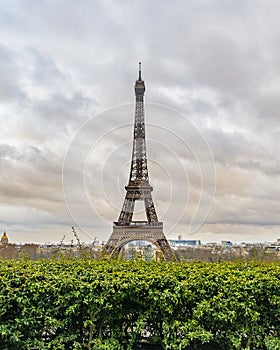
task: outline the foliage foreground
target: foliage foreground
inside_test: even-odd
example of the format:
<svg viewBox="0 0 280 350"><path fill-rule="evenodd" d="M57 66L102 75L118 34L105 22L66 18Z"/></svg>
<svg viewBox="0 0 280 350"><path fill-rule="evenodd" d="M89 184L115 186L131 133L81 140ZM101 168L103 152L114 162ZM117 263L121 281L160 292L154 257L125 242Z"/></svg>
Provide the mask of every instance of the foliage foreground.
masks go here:
<svg viewBox="0 0 280 350"><path fill-rule="evenodd" d="M113 349L245 349L280 349L280 263L267 264L254 262L248 263L243 262L214 264L206 263L182 263L127 261L95 261L88 259L33 260L1 260L0 299L0 349L22 350L27 349Z"/></svg>

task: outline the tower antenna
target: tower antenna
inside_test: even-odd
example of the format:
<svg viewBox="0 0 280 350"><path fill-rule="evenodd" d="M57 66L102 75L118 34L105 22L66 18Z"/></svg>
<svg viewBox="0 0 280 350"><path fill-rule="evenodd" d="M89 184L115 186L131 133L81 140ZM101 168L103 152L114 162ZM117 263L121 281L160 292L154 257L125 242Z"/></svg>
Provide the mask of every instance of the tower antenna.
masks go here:
<svg viewBox="0 0 280 350"><path fill-rule="evenodd" d="M142 80L141 77L141 62L139 62L139 79L137 80Z"/></svg>

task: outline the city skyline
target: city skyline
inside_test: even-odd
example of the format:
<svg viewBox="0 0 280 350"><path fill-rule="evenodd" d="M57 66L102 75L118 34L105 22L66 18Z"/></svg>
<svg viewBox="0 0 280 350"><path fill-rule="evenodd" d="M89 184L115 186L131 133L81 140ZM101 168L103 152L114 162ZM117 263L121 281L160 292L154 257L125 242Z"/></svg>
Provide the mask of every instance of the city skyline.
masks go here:
<svg viewBox="0 0 280 350"><path fill-rule="evenodd" d="M142 61L146 92L147 151L155 201L160 220L165 221L167 238L175 238L180 234L185 239L208 241L275 241L280 235L279 136L279 93L280 87L278 58L280 31L278 24L280 3L260 1L175 1L171 6L166 2L128 2L124 4L118 1L94 2L38 2L30 0L23 2L13 0L0 3L0 104L1 135L0 148L0 227L15 242L58 242L65 234L68 241L72 238L71 226L76 226L81 241L107 240L122 204L130 161L134 107L133 87L137 74L138 61ZM168 191L163 193L167 183Z"/></svg>

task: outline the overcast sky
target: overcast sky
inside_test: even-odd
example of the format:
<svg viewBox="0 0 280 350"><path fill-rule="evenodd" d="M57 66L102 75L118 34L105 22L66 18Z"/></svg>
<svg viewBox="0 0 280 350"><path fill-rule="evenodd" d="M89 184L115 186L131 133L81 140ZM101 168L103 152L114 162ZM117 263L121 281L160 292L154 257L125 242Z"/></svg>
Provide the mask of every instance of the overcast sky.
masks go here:
<svg viewBox="0 0 280 350"><path fill-rule="evenodd" d="M280 237L280 169L279 142L280 122L280 2L275 0L106 1L43 0L0 0L0 115L1 127L0 150L0 230L6 230L11 242L59 242L65 234L67 242L72 239L71 226L75 226L82 241L107 240L112 231L112 222L117 220L125 194L124 187L128 181L134 111L134 83L137 77L138 61L142 61L146 92L147 151L150 181L154 187L153 196L159 218L164 221L167 238L200 239L205 242L228 239L235 242L248 241L273 241ZM136 218L144 214L137 202Z"/></svg>

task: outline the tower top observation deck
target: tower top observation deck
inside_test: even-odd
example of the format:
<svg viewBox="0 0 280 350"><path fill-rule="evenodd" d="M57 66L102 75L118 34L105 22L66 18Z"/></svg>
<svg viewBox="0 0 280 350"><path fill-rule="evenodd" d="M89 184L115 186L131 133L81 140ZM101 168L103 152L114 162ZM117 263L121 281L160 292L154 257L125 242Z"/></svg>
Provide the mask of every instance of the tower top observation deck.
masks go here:
<svg viewBox="0 0 280 350"><path fill-rule="evenodd" d="M141 62L139 62L139 74L138 78L135 83L135 93L136 97L143 97L145 90L145 85L143 79L142 81L141 72L142 74L141 67Z"/></svg>

